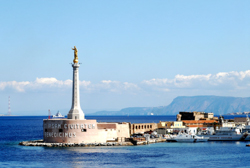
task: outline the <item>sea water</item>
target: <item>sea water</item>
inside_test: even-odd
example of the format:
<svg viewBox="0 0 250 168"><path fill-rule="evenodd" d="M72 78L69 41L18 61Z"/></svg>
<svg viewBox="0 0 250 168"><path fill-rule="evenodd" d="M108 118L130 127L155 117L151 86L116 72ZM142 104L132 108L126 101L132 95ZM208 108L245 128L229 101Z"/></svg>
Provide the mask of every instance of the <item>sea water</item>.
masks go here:
<svg viewBox="0 0 250 168"><path fill-rule="evenodd" d="M0 167L198 167L250 167L250 147L245 147L249 142L238 141L226 142L213 142L191 143L168 143L166 142L140 146L121 146L89 147L67 147L69 148L55 147L51 148L47 147L19 146L18 143L21 141L35 140L43 138L43 119L48 117L27 117L29 116L21 117L12 117L0 117ZM98 122L121 122L144 123L175 120L175 116L86 116L87 119L97 119Z"/></svg>

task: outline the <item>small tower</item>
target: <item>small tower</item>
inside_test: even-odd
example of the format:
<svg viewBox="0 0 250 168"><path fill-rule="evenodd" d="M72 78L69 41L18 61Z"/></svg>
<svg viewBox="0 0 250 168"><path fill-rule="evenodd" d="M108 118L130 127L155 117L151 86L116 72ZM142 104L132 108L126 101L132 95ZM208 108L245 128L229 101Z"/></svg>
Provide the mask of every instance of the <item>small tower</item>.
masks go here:
<svg viewBox="0 0 250 168"><path fill-rule="evenodd" d="M9 95L8 104L8 116L11 116L11 110L10 101L10 97Z"/></svg>
<svg viewBox="0 0 250 168"><path fill-rule="evenodd" d="M85 118L84 114L80 106L80 101L79 84L79 75L78 70L80 66L78 62L77 48L74 46L75 47L71 49L74 50L74 58L73 62L75 62L72 64L73 70L73 76L72 99L72 106L67 116L68 119L79 119L84 120Z"/></svg>

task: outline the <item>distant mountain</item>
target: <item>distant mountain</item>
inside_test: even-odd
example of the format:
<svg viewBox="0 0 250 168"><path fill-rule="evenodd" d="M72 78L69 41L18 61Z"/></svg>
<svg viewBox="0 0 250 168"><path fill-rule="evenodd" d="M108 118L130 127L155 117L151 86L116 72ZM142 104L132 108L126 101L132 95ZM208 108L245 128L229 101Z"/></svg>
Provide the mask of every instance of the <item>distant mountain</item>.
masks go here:
<svg viewBox="0 0 250 168"><path fill-rule="evenodd" d="M92 114L97 115L150 115L150 113L154 113L154 115L174 115L179 113L179 111L197 111L212 112L215 114L224 114L238 112L250 111L250 97L245 98L237 97L233 97L213 96L179 96L181 97L176 97L168 106L152 107L133 107L125 108L119 111L100 111Z"/></svg>
<svg viewBox="0 0 250 168"><path fill-rule="evenodd" d="M180 111L197 111L212 112L215 114L223 114L235 112L239 112L250 111L250 97L246 98L236 97L232 97L212 96L182 96L174 99L172 103L164 108L165 109L158 113L161 114L176 114Z"/></svg>
<svg viewBox="0 0 250 168"><path fill-rule="evenodd" d="M99 111L95 113L90 114L92 115L150 115L150 113L154 113L154 112L159 110L165 107L163 107L163 106L161 107L133 107L125 108L119 111Z"/></svg>

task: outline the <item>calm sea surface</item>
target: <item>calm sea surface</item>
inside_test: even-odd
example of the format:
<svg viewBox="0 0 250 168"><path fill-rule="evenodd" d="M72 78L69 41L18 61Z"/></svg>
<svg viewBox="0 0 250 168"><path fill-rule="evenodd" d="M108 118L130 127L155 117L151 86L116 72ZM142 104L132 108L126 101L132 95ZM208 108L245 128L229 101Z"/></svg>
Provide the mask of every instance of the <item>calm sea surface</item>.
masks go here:
<svg viewBox="0 0 250 168"><path fill-rule="evenodd" d="M0 167L198 167L250 167L250 147L245 147L249 142L217 142L195 143L159 143L142 146L114 147L93 147L89 148L81 147L62 148L34 147L18 146L19 141L43 139L43 131L42 127L45 116L37 117L32 117L26 116L24 117L0 117ZM175 120L175 116L91 116L86 116L87 119L97 119L98 122L124 122L138 123L166 121ZM226 116L225 118L230 118L230 116Z"/></svg>

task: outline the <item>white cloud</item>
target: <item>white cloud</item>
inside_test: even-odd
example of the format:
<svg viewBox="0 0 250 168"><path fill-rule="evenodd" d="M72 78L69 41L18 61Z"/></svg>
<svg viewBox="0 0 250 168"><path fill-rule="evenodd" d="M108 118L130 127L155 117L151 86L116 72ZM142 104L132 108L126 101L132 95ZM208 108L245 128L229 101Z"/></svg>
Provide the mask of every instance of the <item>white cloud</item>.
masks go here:
<svg viewBox="0 0 250 168"><path fill-rule="evenodd" d="M58 80L55 78L36 78L36 80L31 82L19 82L15 81L5 82L0 82L0 90L5 90L3 89L9 88L13 89L19 92L22 92L36 90L44 91L53 90L58 90L70 88L71 90L72 84L72 80L68 80L62 81L63 80ZM89 81L79 81L80 89L83 89L83 91L93 92L98 91L118 92L129 91L133 92L133 91L141 89L135 84L126 82L125 82L106 80L104 80L99 83L95 84L93 84Z"/></svg>
<svg viewBox="0 0 250 168"><path fill-rule="evenodd" d="M172 79L157 79L145 80L138 84L126 82L107 80L103 80L98 83L93 84L89 81L79 81L80 89L87 92L102 92L125 93L129 93L134 94L141 93L142 90L145 93L159 92L182 91L186 90L191 91L191 90L200 91L210 91L223 90L229 91L248 90L250 85L250 70L238 72L237 71L227 72L220 72L216 74L196 75L189 75L187 76L178 74ZM18 92L32 91L36 90L43 91L61 91L65 89L71 89L72 85L72 80L59 80L55 78L51 77L52 78L38 78L34 81L26 81L20 82L14 81L4 82L0 82L0 90L5 90L6 88L10 88L15 90Z"/></svg>
<svg viewBox="0 0 250 168"><path fill-rule="evenodd" d="M141 89L135 84L127 82L114 81L108 80L104 80L100 82L100 83L92 85L92 89L98 91L106 91L120 93L124 91L128 92L132 92L132 93L137 91Z"/></svg>
<svg viewBox="0 0 250 168"><path fill-rule="evenodd" d="M9 88L13 89L19 92L23 92L33 90L42 90L50 88L60 88L67 87L69 88L72 84L72 80L68 80L62 81L58 80L55 78L36 78L36 80L34 81L28 82L30 81L20 82L14 81L4 82L0 82L0 90L5 90L3 89Z"/></svg>
<svg viewBox="0 0 250 168"><path fill-rule="evenodd" d="M68 80L70 79L64 81L58 80L55 78L36 78L35 82L31 83L35 86L39 86L43 85L52 86L58 87L59 86L71 86L72 84L72 80Z"/></svg>
<svg viewBox="0 0 250 168"><path fill-rule="evenodd" d="M151 89L158 90L164 90L169 91L175 89L227 89L231 90L240 89L246 89L250 84L250 70L246 70L248 71L235 72L237 71L227 72L220 72L214 75L210 74L204 75L191 75L187 76L183 75L176 75L174 79L157 79L145 80L141 83L145 86L151 87Z"/></svg>
<svg viewBox="0 0 250 168"><path fill-rule="evenodd" d="M58 80L55 78L37 78L35 82L39 84L51 84L58 83Z"/></svg>
<svg viewBox="0 0 250 168"><path fill-rule="evenodd" d="M8 82L0 82L0 90L4 90L7 86L8 87L12 88L18 91L19 92L23 92L25 91L24 88L31 83L27 81L23 82L10 81Z"/></svg>

